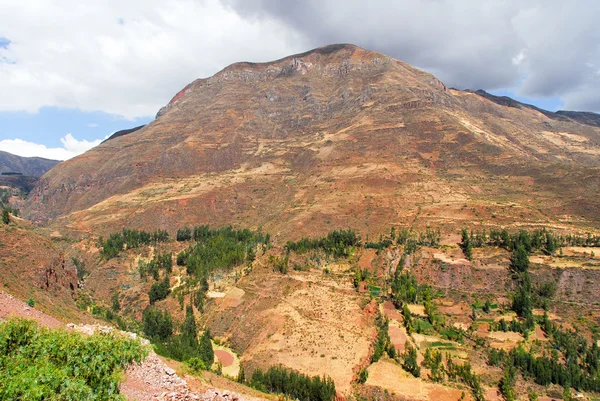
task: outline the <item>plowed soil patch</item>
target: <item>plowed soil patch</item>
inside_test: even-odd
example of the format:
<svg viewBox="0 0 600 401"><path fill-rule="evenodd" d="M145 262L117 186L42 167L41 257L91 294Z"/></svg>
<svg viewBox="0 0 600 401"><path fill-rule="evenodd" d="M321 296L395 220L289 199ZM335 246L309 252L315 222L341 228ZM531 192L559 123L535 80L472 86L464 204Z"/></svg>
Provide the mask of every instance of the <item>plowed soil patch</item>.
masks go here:
<svg viewBox="0 0 600 401"><path fill-rule="evenodd" d="M223 350L215 350L214 353L221 363L223 367L231 366L233 364L234 360L233 356L228 352Z"/></svg>

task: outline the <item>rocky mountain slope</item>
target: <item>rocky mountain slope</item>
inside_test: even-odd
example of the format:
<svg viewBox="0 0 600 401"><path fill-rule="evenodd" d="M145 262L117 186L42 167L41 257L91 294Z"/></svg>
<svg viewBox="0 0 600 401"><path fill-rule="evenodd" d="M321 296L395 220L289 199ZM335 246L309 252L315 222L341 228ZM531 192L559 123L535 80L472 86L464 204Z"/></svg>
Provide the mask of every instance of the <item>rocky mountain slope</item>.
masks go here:
<svg viewBox="0 0 600 401"><path fill-rule="evenodd" d="M0 151L0 173L18 173L24 176L39 177L43 175L60 162L61 161L47 159L38 157L25 157L17 156L7 152Z"/></svg>
<svg viewBox="0 0 600 401"><path fill-rule="evenodd" d="M336 227L353 227L365 233L379 233L392 224L419 226L457 227L489 220L499 225L540 224L559 228L564 226L599 227L600 207L595 199L600 183L600 129L593 118L556 117L532 107L515 107L477 93L449 89L435 77L392 58L351 45L332 45L267 63L236 63L207 79L199 79L186 86L158 114L156 120L141 129L106 142L80 156L60 164L42 178L28 199L25 216L42 223L52 221L75 230L110 232L123 226L173 230L186 224L236 224L262 228L285 240L312 233L324 233Z"/></svg>

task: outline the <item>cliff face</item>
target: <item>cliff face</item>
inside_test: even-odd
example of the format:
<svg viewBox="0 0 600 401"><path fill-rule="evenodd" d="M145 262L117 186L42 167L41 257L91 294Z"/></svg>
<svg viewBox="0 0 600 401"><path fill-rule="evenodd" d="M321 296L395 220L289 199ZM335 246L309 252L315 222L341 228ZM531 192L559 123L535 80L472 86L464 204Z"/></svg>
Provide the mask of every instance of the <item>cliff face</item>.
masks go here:
<svg viewBox="0 0 600 401"><path fill-rule="evenodd" d="M25 214L43 223L61 217L60 223L76 229L111 231L123 226L175 229L185 224L205 223L259 226L287 238L348 226L375 233L393 224L440 225L454 226L490 218L502 225L528 222L560 224L572 221L588 226L598 226L600 214L592 193L598 193L600 156L600 128L568 118L552 118L536 109L507 106L471 92L451 90L433 76L394 59L350 45L333 45L268 63L236 63L209 78L194 81L177 94L158 114L156 120L139 130L107 141L82 155L62 163L44 176L30 196Z"/></svg>

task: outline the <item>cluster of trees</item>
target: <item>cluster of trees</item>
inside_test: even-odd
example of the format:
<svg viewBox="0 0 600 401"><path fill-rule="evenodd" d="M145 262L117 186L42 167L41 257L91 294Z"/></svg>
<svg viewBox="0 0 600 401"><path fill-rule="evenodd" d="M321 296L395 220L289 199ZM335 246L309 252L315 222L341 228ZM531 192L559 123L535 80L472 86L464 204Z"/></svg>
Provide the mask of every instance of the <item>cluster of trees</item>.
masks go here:
<svg viewBox="0 0 600 401"><path fill-rule="evenodd" d="M143 348L139 342L122 336L105 334L85 335L64 330L52 330L38 327L33 321L19 320L11 320L0 323L0 400L47 400L54 399L77 400L110 400L119 399L119 381L121 377L120 371L133 362L140 362L147 354L147 349Z"/></svg>
<svg viewBox="0 0 600 401"><path fill-rule="evenodd" d="M251 242L262 243L266 245L270 244L270 234L264 234L260 232L253 232L247 228L245 229L236 230L231 226L225 226L215 229L211 229L209 225L203 225L191 228L187 227L178 230L176 237L177 241L188 241L192 240L198 242L204 242L216 237L223 236L236 239L239 242Z"/></svg>
<svg viewBox="0 0 600 401"><path fill-rule="evenodd" d="M445 372L450 381L461 381L470 387L474 398L477 401L485 401L484 391L479 377L473 371L471 365L467 362L460 364L454 363L451 356L447 353L446 358L446 365Z"/></svg>
<svg viewBox="0 0 600 401"><path fill-rule="evenodd" d="M138 270L141 278L144 278L148 275L152 276L155 280L159 280L159 272L162 268L165 272L165 275L171 274L173 265L172 257L172 253L168 252L156 252L153 258L148 262L144 262L141 258L138 262Z"/></svg>
<svg viewBox="0 0 600 401"><path fill-rule="evenodd" d="M210 332L207 330L199 337L193 309L189 304L186 308L186 316L184 321L179 328L179 332L175 335L175 326L169 313L150 306L143 311L142 319L143 331L146 336L148 336L155 345L156 351L160 355L180 361L191 361L191 364L199 368L210 369L214 361L214 351L212 345Z"/></svg>
<svg viewBox="0 0 600 401"><path fill-rule="evenodd" d="M11 207L9 203L9 199L14 194L8 189L0 188L0 209L2 209L2 219L4 224L8 224L10 221L9 213L16 217L20 216L19 215L19 209Z"/></svg>
<svg viewBox="0 0 600 401"><path fill-rule="evenodd" d="M455 364L450 354L446 354L446 364L444 365L441 351L433 350L428 348L425 352L422 365L430 369L430 379L435 382L441 383L447 379L456 382L460 381L469 386L476 401L481 401L485 400L484 393L480 378L473 371L471 365L467 362L460 364ZM407 341L403 368L418 377L420 369L417 363L417 354L416 349Z"/></svg>
<svg viewBox="0 0 600 401"><path fill-rule="evenodd" d="M402 307L403 303L419 303L433 299L433 291L427 284L421 285L418 284L415 276L409 272L403 272L401 268L397 268L391 282L392 296L392 301L398 308Z"/></svg>
<svg viewBox="0 0 600 401"><path fill-rule="evenodd" d="M124 228L121 233L112 233L105 241L102 236L99 239L99 244L101 256L106 259L110 259L117 256L122 251L125 249L137 248L143 245L155 244L161 242L167 242L169 239L169 235L167 231L163 230L157 230L151 233L142 230L128 229Z"/></svg>
<svg viewBox="0 0 600 401"><path fill-rule="evenodd" d="M424 355L423 365L429 369L430 369L430 373L429 378L433 381L439 383L443 382L445 378L445 372L443 362L442 354L440 351L434 350L427 348Z"/></svg>
<svg viewBox="0 0 600 401"><path fill-rule="evenodd" d="M441 239L441 230L434 230L427 226L425 232L416 232L411 229L402 229L397 232L394 227L391 230L390 235L391 239L399 245L404 245L404 254L411 254L415 252L419 246L439 247Z"/></svg>
<svg viewBox="0 0 600 401"><path fill-rule="evenodd" d="M488 354L488 364L495 366L503 366L506 373L501 383L501 391L511 394L511 385L514 371L518 371L526 378L531 378L538 384L542 385L557 384L567 388L575 388L579 390L594 391L600 391L600 350L595 339L590 345L584 337L574 331L564 331L548 319L547 313L540 321L541 326L550 339L550 345L542 352L537 354L531 349L527 350L520 346L509 351L491 349Z"/></svg>
<svg viewBox="0 0 600 401"><path fill-rule="evenodd" d="M386 352L391 359L396 358L396 351L395 347L391 342L389 335L389 322L387 318L378 313L376 319L377 335L374 344L373 349L373 353L371 358L371 362L374 363L380 360L380 359Z"/></svg>
<svg viewBox="0 0 600 401"><path fill-rule="evenodd" d="M313 250L320 250L334 257L347 257L350 255L352 248L359 246L361 242L360 238L354 230L350 229L346 230L335 230L328 233L326 237L310 239L311 238L303 238L296 242L288 241L284 248L289 252L294 252L299 254L303 254Z"/></svg>
<svg viewBox="0 0 600 401"><path fill-rule="evenodd" d="M162 281L153 283L150 289L148 294L149 296L149 300L150 304L154 304L157 300L158 301L165 299L171 293L170 286L170 282L169 277L166 273Z"/></svg>
<svg viewBox="0 0 600 401"><path fill-rule="evenodd" d="M510 234L506 229L502 230L491 229L488 233L485 229L482 231L472 231L462 230L462 235L461 246L467 255L468 249L484 247L485 246L497 246L512 251L520 244L526 248L527 252L538 251L551 254L560 248L566 246L574 246L595 247L600 246L600 235L593 235L590 233L583 235L570 234L566 235L560 235L544 228L531 231L521 230Z"/></svg>
<svg viewBox="0 0 600 401"><path fill-rule="evenodd" d="M255 369L249 382L242 376L240 380L259 390L272 393L282 394L301 401L330 401L335 399L336 393L335 385L332 379L328 377L310 376L282 366L272 366L265 373L260 369Z"/></svg>
<svg viewBox="0 0 600 401"><path fill-rule="evenodd" d="M213 230L207 229L200 232L204 233L196 239L197 242L177 255L177 261L178 265L186 266L186 270L188 274L198 277L206 277L213 271L217 269L229 269L246 261L251 262L256 258L256 245L261 244L268 245L268 235L266 236L261 233L255 233L247 229L241 230L235 230L230 227L222 227L224 228Z"/></svg>
<svg viewBox="0 0 600 401"><path fill-rule="evenodd" d="M177 230L177 241L189 241L193 240L197 242L205 242L215 237L224 236L230 238L234 238L239 242L254 242L269 245L271 238L270 234L264 234L261 232L254 232L246 228L238 230L236 230L231 226L225 226L218 228L211 228L207 225L192 227L187 227Z"/></svg>

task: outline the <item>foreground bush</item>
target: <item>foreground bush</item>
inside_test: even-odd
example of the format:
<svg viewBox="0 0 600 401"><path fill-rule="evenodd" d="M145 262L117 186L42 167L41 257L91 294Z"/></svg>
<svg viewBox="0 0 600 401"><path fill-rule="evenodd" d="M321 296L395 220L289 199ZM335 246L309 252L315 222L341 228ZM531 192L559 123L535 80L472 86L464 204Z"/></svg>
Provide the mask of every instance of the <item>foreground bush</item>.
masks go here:
<svg viewBox="0 0 600 401"><path fill-rule="evenodd" d="M119 394L119 382L121 375L121 370L134 361L139 363L147 354L147 350L141 346L139 342L113 334L98 334L86 336L79 333L41 328L33 321L12 319L0 324L0 399L20 400L120 400L124 398Z"/></svg>

